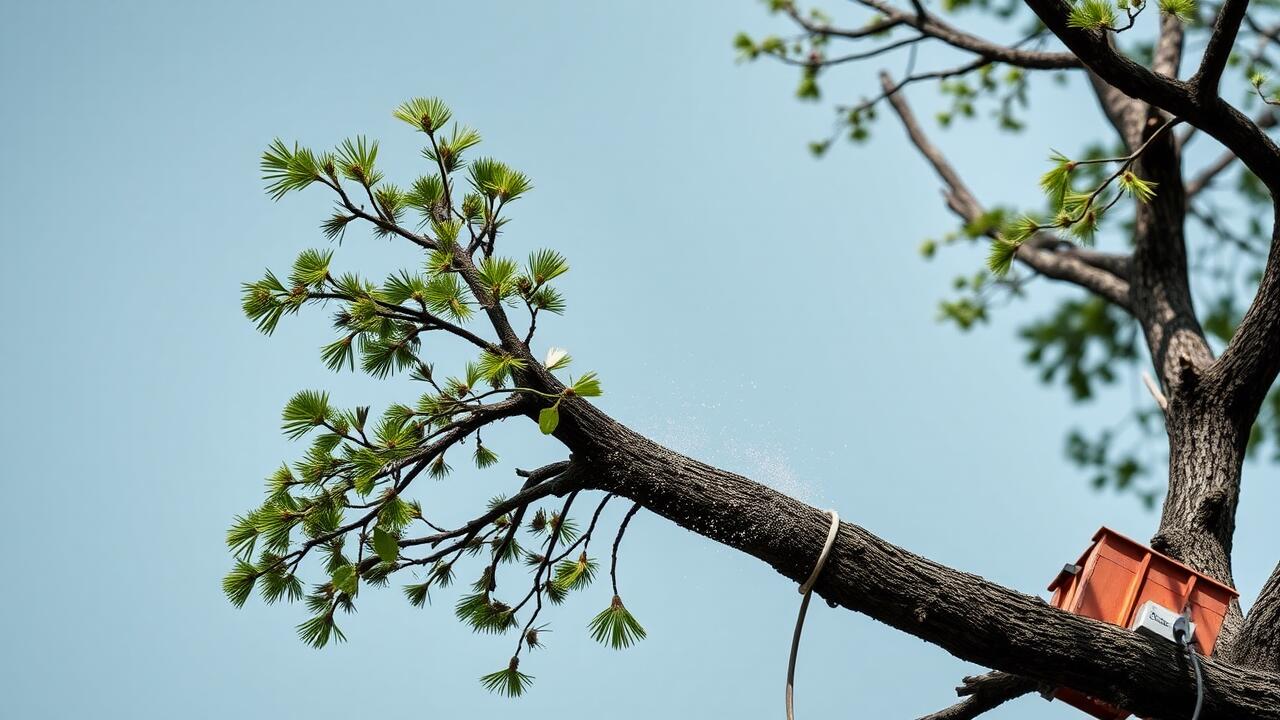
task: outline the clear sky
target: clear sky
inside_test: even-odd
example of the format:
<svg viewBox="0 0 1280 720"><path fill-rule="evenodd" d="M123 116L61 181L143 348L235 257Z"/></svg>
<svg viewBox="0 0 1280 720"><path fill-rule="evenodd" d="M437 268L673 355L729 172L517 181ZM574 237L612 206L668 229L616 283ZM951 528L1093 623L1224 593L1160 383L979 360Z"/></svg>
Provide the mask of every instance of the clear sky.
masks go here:
<svg viewBox="0 0 1280 720"><path fill-rule="evenodd" d="M871 147L842 147L819 162L803 146L829 126L829 109L794 102L792 71L734 64L733 33L774 27L757 2L6 3L0 35L3 261L9 297L0 356L6 568L0 603L0 715L11 718L440 717L780 717L786 652L798 598L793 584L757 562L641 513L622 548L622 592L651 637L620 654L591 642L584 625L609 599L601 583L549 614L554 633L521 668L537 677L531 693L516 702L487 694L476 677L504 666L512 639L471 635L453 619L450 594L423 611L409 606L396 588L362 593L359 613L342 624L350 642L315 651L294 638L302 606L229 605L218 585L230 563L222 538L230 518L259 502L263 476L302 450L278 434L279 408L298 388L327 388L342 405L416 398L411 382L327 372L316 350L328 337L325 312L286 321L273 339L260 336L239 314L239 283L325 242L316 229L328 202L318 191L275 203L262 194L257 155L275 135L322 147L361 132L381 139L387 172L405 180L418 171L417 138L389 114L406 97L438 94L489 139L484 150L531 174L538 188L512 207L508 252L553 245L569 256L568 315L541 328L541 341L570 348L580 368L601 372L608 412L676 448L774 485L938 560L1035 594L1102 524L1147 538L1157 520L1130 498L1094 494L1061 454L1068 426L1116 421L1143 392L1133 377L1092 407L1074 408L1022 366L1013 328L1060 291L1038 282L1035 300L967 336L935 323L935 304L954 273L979 268L982 250L950 252L927 264L915 253L920 240L952 228L933 176L887 121ZM914 717L950 704L957 680L976 669L866 618L814 604L798 676L800 717ZM1086 94L1045 84L1036 131L1012 138L972 125L935 132L984 198L1025 201L1054 138L1101 125ZM514 490L513 469L561 457L528 423L512 423L492 440L505 461L496 471L461 471L421 495L442 517L464 521L476 498ZM1237 536L1238 585L1251 598L1275 560L1275 469L1248 472ZM353 231L337 251L336 265L383 275L412 254ZM1074 710L1026 697L990 718L1081 718ZM875 64L837 75L826 90L844 100L871 89ZM931 116L929 90L911 96Z"/></svg>

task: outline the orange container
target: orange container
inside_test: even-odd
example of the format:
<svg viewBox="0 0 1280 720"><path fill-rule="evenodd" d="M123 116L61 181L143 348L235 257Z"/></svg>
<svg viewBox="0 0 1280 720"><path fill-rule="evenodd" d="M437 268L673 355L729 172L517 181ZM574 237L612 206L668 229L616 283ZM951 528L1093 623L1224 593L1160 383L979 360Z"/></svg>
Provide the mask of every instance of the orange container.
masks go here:
<svg viewBox="0 0 1280 720"><path fill-rule="evenodd" d="M1131 625L1135 610L1148 600L1176 612L1188 607L1195 626L1195 639L1202 655L1211 655L1230 601L1239 594L1235 590L1104 526L1093 537L1093 543L1077 562L1066 566L1047 588L1053 593L1050 603L1060 609L1127 628ZM1123 720L1129 713L1068 688L1059 688L1053 696L1103 720Z"/></svg>

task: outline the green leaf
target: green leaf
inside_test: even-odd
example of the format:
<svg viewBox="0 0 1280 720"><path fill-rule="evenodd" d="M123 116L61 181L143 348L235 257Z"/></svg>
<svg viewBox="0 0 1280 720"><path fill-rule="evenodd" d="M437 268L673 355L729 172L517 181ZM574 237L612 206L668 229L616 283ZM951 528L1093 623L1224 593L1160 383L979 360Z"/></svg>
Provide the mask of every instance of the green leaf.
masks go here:
<svg viewBox="0 0 1280 720"><path fill-rule="evenodd" d="M593 639L617 649L627 648L646 637L646 632L623 605L621 599L615 595L610 606L593 618L589 625Z"/></svg>
<svg viewBox="0 0 1280 720"><path fill-rule="evenodd" d="M357 570L354 565L347 564L338 567L332 572L331 577L333 585L336 589L350 596L356 595L358 587L358 575Z"/></svg>
<svg viewBox="0 0 1280 720"><path fill-rule="evenodd" d="M559 399L555 404L540 411L538 421L541 432L548 435L554 432L558 425L559 421L559 413L558 411Z"/></svg>
<svg viewBox="0 0 1280 720"><path fill-rule="evenodd" d="M386 563L394 563L399 557L398 538L393 534L379 527L375 527L373 533L373 545L375 550L382 561Z"/></svg>

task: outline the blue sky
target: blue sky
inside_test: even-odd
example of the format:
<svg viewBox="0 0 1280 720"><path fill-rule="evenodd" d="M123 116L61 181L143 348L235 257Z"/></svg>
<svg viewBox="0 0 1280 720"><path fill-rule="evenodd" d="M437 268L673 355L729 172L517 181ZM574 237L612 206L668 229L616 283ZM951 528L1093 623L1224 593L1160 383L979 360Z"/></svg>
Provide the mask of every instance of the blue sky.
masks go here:
<svg viewBox="0 0 1280 720"><path fill-rule="evenodd" d="M327 388L341 405L413 399L411 383L327 372L316 349L328 339L325 312L289 320L269 339L239 315L239 283L325 242L317 230L328 200L316 191L275 203L262 194L257 155L274 136L322 147L361 132L382 139L385 170L405 180L418 171L417 138L389 114L406 97L437 94L488 138L484 150L531 174L537 189L512 207L508 253L552 245L570 257L569 314L542 326L540 344L569 347L579 367L601 372L610 414L674 447L828 507L912 550L1027 592L1037 592L1102 524L1145 538L1157 520L1130 498L1094 494L1061 454L1066 427L1116 421L1143 392L1134 377L1088 408L1073 407L1024 368L1012 328L1063 291L1038 282L1034 300L968 336L935 323L935 306L954 274L979 267L981 250L948 252L930 264L917 257L919 241L952 228L933 175L887 121L873 144L811 159L804 144L828 128L829 108L794 102L792 71L733 62L732 34L775 27L758 3L8 3L0 40L3 239L9 292L0 391L8 576L0 603L5 717L332 717L414 712L439 717L517 712L527 717L778 717L796 587L761 564L642 513L629 530L621 568L623 594L651 637L622 654L592 643L584 625L609 599L602 583L554 611L549 644L521 666L538 680L518 702L488 695L475 678L505 665L510 639L471 635L454 621L450 595L420 611L393 589L362 594L360 612L342 624L350 642L316 652L293 637L303 607L229 606L218 585L229 564L222 537L230 518L259 502L262 476L302 451L278 433L279 408L298 388ZM800 660L800 715L913 717L949 704L956 681L974 668L869 619L815 605ZM1013 138L973 125L934 132L988 202L1028 200L1049 145L1101 124L1081 87L1042 85L1036 130ZM514 489L513 469L561 457L528 423L509 423L491 440L505 461L497 470L460 472L419 496L444 518L462 521L481 498ZM1248 473L1237 535L1237 584L1249 598L1271 568L1277 533L1261 509L1280 500L1273 468ZM336 253L337 266L379 275L416 262L412 251L352 232ZM871 89L875 64L836 75L826 90L843 100ZM1066 718L1076 711L1029 697L989 717ZM933 108L927 90L912 96L926 118ZM462 357L442 347L445 365Z"/></svg>

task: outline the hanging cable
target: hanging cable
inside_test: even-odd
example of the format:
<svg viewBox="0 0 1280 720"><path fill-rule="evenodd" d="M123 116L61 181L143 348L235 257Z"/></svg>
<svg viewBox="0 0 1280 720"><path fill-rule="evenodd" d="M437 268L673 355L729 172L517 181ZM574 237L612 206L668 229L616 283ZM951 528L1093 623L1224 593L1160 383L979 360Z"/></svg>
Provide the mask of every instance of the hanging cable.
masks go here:
<svg viewBox="0 0 1280 720"><path fill-rule="evenodd" d="M840 523L838 513L833 509L827 511L831 521L826 540L811 575L799 588L799 592L803 595L793 635L787 672L786 691L786 720L794 720L793 700L794 690L794 676L800 638L813 587L824 567L837 536Z"/></svg>
<svg viewBox="0 0 1280 720"><path fill-rule="evenodd" d="M1173 626L1173 633L1175 638L1193 667L1196 681L1196 701L1191 720L1199 720L1204 698L1203 691L1203 674L1199 655L1192 646L1195 640L1188 637L1188 633L1190 620L1188 611L1184 610L1183 614L1178 617Z"/></svg>

